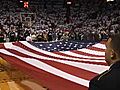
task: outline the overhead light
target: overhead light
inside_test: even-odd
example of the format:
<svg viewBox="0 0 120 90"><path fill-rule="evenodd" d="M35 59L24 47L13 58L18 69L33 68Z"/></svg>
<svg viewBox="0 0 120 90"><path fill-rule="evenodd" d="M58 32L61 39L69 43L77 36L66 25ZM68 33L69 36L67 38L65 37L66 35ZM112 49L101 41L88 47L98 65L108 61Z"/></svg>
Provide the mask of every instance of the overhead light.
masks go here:
<svg viewBox="0 0 120 90"><path fill-rule="evenodd" d="M20 0L20 3L24 2L22 1L24 0Z"/></svg>
<svg viewBox="0 0 120 90"><path fill-rule="evenodd" d="M113 1L115 0L107 0L107 2Z"/></svg>
<svg viewBox="0 0 120 90"><path fill-rule="evenodd" d="M73 3L71 2L67 2L68 5L69 3L69 5Z"/></svg>

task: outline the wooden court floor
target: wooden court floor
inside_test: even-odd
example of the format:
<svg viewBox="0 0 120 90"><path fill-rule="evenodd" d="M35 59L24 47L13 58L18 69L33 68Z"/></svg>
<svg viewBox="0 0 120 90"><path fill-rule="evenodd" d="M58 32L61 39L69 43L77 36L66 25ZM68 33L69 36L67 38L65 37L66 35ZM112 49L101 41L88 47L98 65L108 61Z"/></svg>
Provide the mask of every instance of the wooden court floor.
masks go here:
<svg viewBox="0 0 120 90"><path fill-rule="evenodd" d="M14 67L11 66L11 65L1 58L0 59L0 90L46 90L48 89L43 87L39 84L38 83L38 82L34 80L34 79L26 75L22 72Z"/></svg>

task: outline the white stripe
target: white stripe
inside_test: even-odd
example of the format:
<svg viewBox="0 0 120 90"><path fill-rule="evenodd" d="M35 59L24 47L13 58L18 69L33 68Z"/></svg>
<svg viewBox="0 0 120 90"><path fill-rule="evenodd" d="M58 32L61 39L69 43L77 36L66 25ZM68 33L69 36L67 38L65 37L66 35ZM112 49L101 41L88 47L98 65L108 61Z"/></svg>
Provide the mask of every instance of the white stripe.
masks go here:
<svg viewBox="0 0 120 90"><path fill-rule="evenodd" d="M106 49L106 48L105 44L97 43L99 44L92 45L92 47L94 47L102 49Z"/></svg>
<svg viewBox="0 0 120 90"><path fill-rule="evenodd" d="M52 52L45 51L40 49L33 46L27 42L23 42L23 40L21 43L26 46L36 51L46 54L52 56L60 58L58 57L62 58L71 59L75 60L73 59L77 60L75 59L79 60L79 59L80 58L72 58L65 56L60 55L52 53ZM96 62L103 62L105 61L93 60ZM87 59L84 61L89 61ZM90 60L89 60L90 62L92 61ZM82 60L84 59L80 59L81 60Z"/></svg>
<svg viewBox="0 0 120 90"><path fill-rule="evenodd" d="M81 63L80 65L82 65L83 64L83 65L88 65L86 67L89 67L89 69L87 69L84 66L83 69L87 70L95 73L99 73L102 72L104 70L103 67L107 67L103 65L90 65L86 63L84 64L84 63ZM70 63L72 63L72 61L60 60L59 59L45 59L45 60L55 61L55 62L60 62L60 63L68 64L69 65L75 66L80 68L83 68L78 65L75 64L79 64L80 62L75 62L74 65ZM39 58L38 59L43 59L44 57L42 56ZM98 69L98 70L94 70L94 68ZM102 60L103 62L105 62L105 60ZM18 51L19 49L16 48ZM31 55L34 55L34 54L31 54ZM99 68L96 67L98 66ZM91 66L91 68L89 66ZM100 67L101 69L99 69ZM99 72L99 70L101 71ZM22 50L19 50L22 51ZM37 56L34 56L37 57ZM70 62L68 63L68 62ZM94 66L92 67L92 66ZM101 69L102 69L102 70ZM98 71L98 72L97 71Z"/></svg>
<svg viewBox="0 0 120 90"><path fill-rule="evenodd" d="M97 59L105 59L105 57L96 57L88 56L77 54L73 52L69 51L62 51L60 52L68 55L79 57L92 59L90 58L94 59L92 58Z"/></svg>
<svg viewBox="0 0 120 90"><path fill-rule="evenodd" d="M84 52L90 54L101 56L105 56L105 52L95 51L96 50L84 49L78 49L78 51Z"/></svg>
<svg viewBox="0 0 120 90"><path fill-rule="evenodd" d="M83 85L87 87L89 86L89 81L78 77L72 75L62 71L53 67L49 65L39 61L35 59L28 58L24 58L11 53L3 49L0 49L0 52L7 55L14 56L21 60L22 61L26 62L26 63L38 68L50 73L54 74L55 75L59 76L63 78L71 81L77 83L81 85Z"/></svg>
<svg viewBox="0 0 120 90"><path fill-rule="evenodd" d="M109 68L107 67L109 66L97 65L91 64L83 63L78 62L80 63L76 62L69 61L59 60L49 60L51 61L55 61L61 63L70 65L76 67L84 69L95 73L100 73Z"/></svg>
<svg viewBox="0 0 120 90"><path fill-rule="evenodd" d="M42 50L33 46L27 42L25 42L21 41L21 43L29 48L30 48L38 52L48 55L53 56L58 58L62 58L65 59L63 58L67 59L71 59L75 60L78 59L79 61L79 58L76 57L76 58L69 57L60 55L50 52ZM82 59L80 59L80 60L81 60Z"/></svg>
<svg viewBox="0 0 120 90"><path fill-rule="evenodd" d="M42 56L28 51L19 47L14 45L11 43L4 43L5 48L7 48L12 49L27 55L30 56L41 59L42 57L42 59L53 60L58 60L60 59L56 59ZM68 58L70 57L66 58L67 59L76 60L83 61L96 62L105 62L102 60L92 60L86 59L72 58ZM29 48L30 48L30 47L29 46Z"/></svg>
<svg viewBox="0 0 120 90"><path fill-rule="evenodd" d="M32 54L28 52L22 50L23 50L18 48L19 47L13 46L12 44L9 45L9 44L5 44L5 47L7 47L10 46L11 48L15 49L15 50L20 51L21 53L24 53L30 56L33 56L39 59L45 59L45 60L56 61L56 62L60 62L65 64L68 64L68 63L66 63L67 61L64 60L59 60L59 59L51 59L51 58L48 59L48 58L45 58L42 56L40 57L40 56L33 53ZM100 68L100 66L103 66L104 67L103 65L100 65L99 68L96 67L92 67L92 68L87 69L84 66L83 69L88 70L90 71L93 70L92 72L95 72L95 73L100 73L99 70L102 72L103 70L101 71L101 69L99 69ZM76 67L82 68L82 67L80 67L78 65L76 65ZM98 69L98 70L95 70L93 69L94 68ZM105 62L105 60L102 60L102 62ZM76 64L78 64L77 61ZM72 65L75 66L75 65ZM13 47L14 47L14 48ZM87 65L87 64L86 64ZM89 64L88 64L89 65ZM93 66L93 65L92 65ZM87 66L88 67L88 66ZM106 67L106 66L105 66ZM101 67L102 68L102 67ZM98 72L97 72L98 71Z"/></svg>
<svg viewBox="0 0 120 90"><path fill-rule="evenodd" d="M77 62L67 61L60 60L62 61L56 61L58 62L69 65L79 68L89 71L100 74L101 73L109 68L109 66L96 65L92 64L82 63L78 62L80 63Z"/></svg>

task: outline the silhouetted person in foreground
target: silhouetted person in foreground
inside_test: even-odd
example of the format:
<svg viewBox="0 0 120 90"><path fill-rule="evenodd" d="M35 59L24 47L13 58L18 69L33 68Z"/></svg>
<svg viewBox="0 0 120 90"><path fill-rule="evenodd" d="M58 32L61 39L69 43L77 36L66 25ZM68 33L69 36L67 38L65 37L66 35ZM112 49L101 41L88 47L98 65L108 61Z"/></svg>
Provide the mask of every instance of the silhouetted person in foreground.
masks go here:
<svg viewBox="0 0 120 90"><path fill-rule="evenodd" d="M110 67L109 70L108 70L97 76L92 79L89 84L89 90L120 90L120 35L116 34L118 35L111 36L108 40L106 44L105 57L105 59L107 63Z"/></svg>

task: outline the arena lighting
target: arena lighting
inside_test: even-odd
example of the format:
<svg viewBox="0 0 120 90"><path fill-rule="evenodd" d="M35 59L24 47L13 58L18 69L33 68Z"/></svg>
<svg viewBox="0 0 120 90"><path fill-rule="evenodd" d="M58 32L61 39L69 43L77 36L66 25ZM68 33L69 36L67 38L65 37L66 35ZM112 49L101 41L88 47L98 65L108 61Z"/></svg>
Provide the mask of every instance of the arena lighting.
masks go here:
<svg viewBox="0 0 120 90"><path fill-rule="evenodd" d="M67 2L68 5L71 5L73 3L71 2Z"/></svg>
<svg viewBox="0 0 120 90"><path fill-rule="evenodd" d="M23 3L23 0L20 0L20 3Z"/></svg>
<svg viewBox="0 0 120 90"><path fill-rule="evenodd" d="M107 2L110 2L115 0L107 0Z"/></svg>

